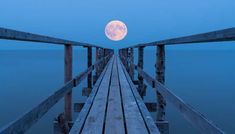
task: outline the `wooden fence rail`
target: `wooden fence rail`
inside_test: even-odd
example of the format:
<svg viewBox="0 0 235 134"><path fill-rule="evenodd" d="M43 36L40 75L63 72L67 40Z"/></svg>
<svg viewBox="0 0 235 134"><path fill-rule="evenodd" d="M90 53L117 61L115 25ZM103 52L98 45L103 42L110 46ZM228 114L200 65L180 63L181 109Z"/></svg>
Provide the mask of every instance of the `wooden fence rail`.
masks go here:
<svg viewBox="0 0 235 134"><path fill-rule="evenodd" d="M183 102L180 98L176 96L171 92L164 86L165 78L165 47L166 45L199 43L214 42L231 41L235 41L235 28L228 28L230 29L225 29L206 33L176 38L163 40L154 42L135 45L121 49L119 50L119 54L121 59L123 63L126 68L131 70L134 66L138 73L138 88L141 88L143 84L143 78L155 89L157 96L157 101L158 105L157 112L157 124L162 134L168 134L169 132L168 122L165 119L165 110L166 100L172 103L184 116L191 124L197 128L203 133L207 133L211 134L218 133L224 133L210 121L203 116L202 114L195 110L191 107ZM155 66L156 78L154 79L147 74L143 71L143 67L144 59L143 61L144 48L148 46L156 46L156 62ZM138 65L134 65L132 61L133 61L133 48L138 48ZM132 71L128 72L132 77L133 75Z"/></svg>
<svg viewBox="0 0 235 134"><path fill-rule="evenodd" d="M196 128L201 132L205 134L223 134L224 132L219 128L215 125L214 126L213 122L208 119L202 114L196 110L191 106L186 103L180 98L173 93L165 86L161 83L153 78L145 72L139 67L137 65L133 65L138 72L146 81L149 85L151 85L156 92L160 92L161 95L169 102L174 106L175 106L178 111Z"/></svg>
<svg viewBox="0 0 235 134"><path fill-rule="evenodd" d="M140 44L131 46L125 48L134 48L146 46L166 45L186 44L199 43L214 42L231 41L235 41L235 28L227 28L229 29L218 30L216 31L199 34L188 36L175 38L163 40Z"/></svg>
<svg viewBox="0 0 235 134"><path fill-rule="evenodd" d="M86 43L83 43L74 41L66 40L58 38L51 37L43 35L41 35L25 32L19 31L3 28L0 27L0 39L15 40L22 41L39 42L43 43L58 44L62 45L66 44L70 44L74 46L78 46L95 47L104 48L99 46Z"/></svg>

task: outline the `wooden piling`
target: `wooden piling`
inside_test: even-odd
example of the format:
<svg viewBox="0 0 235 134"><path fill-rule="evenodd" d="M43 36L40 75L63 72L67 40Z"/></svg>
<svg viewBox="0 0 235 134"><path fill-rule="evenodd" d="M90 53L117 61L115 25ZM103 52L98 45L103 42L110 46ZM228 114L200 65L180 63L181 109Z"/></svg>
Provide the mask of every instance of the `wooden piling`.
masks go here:
<svg viewBox="0 0 235 134"><path fill-rule="evenodd" d="M129 63L130 61L129 66L129 71L130 77L133 81L134 79L134 65L133 67L134 61L134 53L133 48L129 48Z"/></svg>
<svg viewBox="0 0 235 134"><path fill-rule="evenodd" d="M92 66L92 47L87 47L87 67L90 68L88 67ZM87 80L87 87L91 89L92 87L92 72L88 75Z"/></svg>
<svg viewBox="0 0 235 134"><path fill-rule="evenodd" d="M97 79L98 79L99 75L100 71L99 73L100 68L99 64L98 66L96 66L95 70L95 74L93 78L93 83L94 85ZM100 51L99 47L96 47L96 60L97 62L100 58L100 56L99 49Z"/></svg>
<svg viewBox="0 0 235 134"><path fill-rule="evenodd" d="M144 60L143 62L144 54L144 47L139 47L138 50L138 68L139 66L142 70L143 68ZM141 96L142 97L143 97L144 91L144 87L143 78L139 73L138 75L138 82L139 80L138 86L138 90Z"/></svg>
<svg viewBox="0 0 235 134"><path fill-rule="evenodd" d="M169 122L165 121L165 110L166 102L162 95L157 90L157 101L158 105L157 111L158 109L157 116L157 122L156 122L159 129L161 133L162 134L169 134L169 128L168 123ZM165 47L164 45L160 45L156 47L156 67L155 65L156 71L156 80L163 84L165 83Z"/></svg>
<svg viewBox="0 0 235 134"><path fill-rule="evenodd" d="M129 72L129 61L128 48L126 48L125 51L125 55L126 59L125 62L127 71Z"/></svg>
<svg viewBox="0 0 235 134"><path fill-rule="evenodd" d="M66 83L72 79L72 46L69 44L65 44L64 47L64 83ZM64 98L64 108L65 120L68 121L72 121L72 90L66 94Z"/></svg>

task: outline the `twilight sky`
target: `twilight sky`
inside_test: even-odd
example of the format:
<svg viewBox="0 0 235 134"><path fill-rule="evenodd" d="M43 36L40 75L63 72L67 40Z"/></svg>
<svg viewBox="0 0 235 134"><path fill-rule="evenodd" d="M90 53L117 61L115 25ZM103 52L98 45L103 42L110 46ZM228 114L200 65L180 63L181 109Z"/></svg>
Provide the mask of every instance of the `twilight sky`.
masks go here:
<svg viewBox="0 0 235 134"><path fill-rule="evenodd" d="M226 28L235 27L235 0L117 0L119 1L111 0L1 0L0 17L0 27L2 27L51 36L99 45L114 48L118 48L141 43L182 36L222 29ZM124 40L116 42L110 40L105 36L104 31L105 25L112 20L121 20L128 26L128 34ZM0 49L34 49L57 48L63 48L60 46L53 46L48 44L19 42L13 41L0 40ZM216 48L234 49L235 42L231 42L227 43L214 43L215 45L208 44L179 46L173 46L170 48L191 49L207 49Z"/></svg>

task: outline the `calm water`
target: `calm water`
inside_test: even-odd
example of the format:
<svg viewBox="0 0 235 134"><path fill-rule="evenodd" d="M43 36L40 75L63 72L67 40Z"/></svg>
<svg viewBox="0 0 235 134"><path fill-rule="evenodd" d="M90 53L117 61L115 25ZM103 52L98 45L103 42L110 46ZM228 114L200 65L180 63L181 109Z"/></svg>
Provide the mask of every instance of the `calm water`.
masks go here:
<svg viewBox="0 0 235 134"><path fill-rule="evenodd" d="M217 50L167 50L166 57L166 86L185 101L197 109L213 121L226 132L231 134L235 133L235 77L235 51ZM0 108L0 127L10 122L18 117L52 93L59 87L63 85L63 50L52 50L48 51L42 50L33 50L3 51L0 51ZM175 108L171 104L167 104L167 118L170 124L170 132L174 134L190 133L191 134L198 133L194 128L189 125ZM28 131L29 134L53 133L53 120L59 113L63 111L63 98L59 103L54 106L41 120ZM86 68L86 51L76 50L73 54L73 74L74 76ZM145 57L144 70L153 75L154 77L155 52L154 50L145 50ZM81 96L81 89L85 86L86 82L85 80L81 85L73 91L73 102L77 102L85 100L87 98ZM145 101L155 101L155 94L149 87ZM73 116L77 116L76 112Z"/></svg>

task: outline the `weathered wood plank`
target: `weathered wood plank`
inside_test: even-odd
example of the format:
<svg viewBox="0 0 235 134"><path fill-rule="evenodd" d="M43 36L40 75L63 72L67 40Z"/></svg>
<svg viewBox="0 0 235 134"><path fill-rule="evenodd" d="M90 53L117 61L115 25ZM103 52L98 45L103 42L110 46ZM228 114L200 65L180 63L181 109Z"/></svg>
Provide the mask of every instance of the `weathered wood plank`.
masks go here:
<svg viewBox="0 0 235 134"><path fill-rule="evenodd" d="M112 73L110 88L108 102L107 110L106 114L105 129L105 134L125 134L124 121L122 109L121 99L119 83L118 75L117 70L117 60L115 56L115 58Z"/></svg>
<svg viewBox="0 0 235 134"><path fill-rule="evenodd" d="M139 110L138 105L133 94L131 90L131 88L128 82L121 66L121 64L119 60L118 61L118 71L120 83L122 99L123 99L123 105L125 118L127 133L134 134L146 134L148 133L148 129L146 128L145 123Z"/></svg>
<svg viewBox="0 0 235 134"><path fill-rule="evenodd" d="M88 115L83 128L82 130L82 134L87 134L102 133L103 131L103 127L105 119L105 115L106 105L107 104L109 87L111 75L113 60L113 58L111 62L111 63L108 68L101 83L97 93L94 99L94 101Z"/></svg>
<svg viewBox="0 0 235 134"><path fill-rule="evenodd" d="M85 106L84 104L83 108L79 114L78 117L74 123L74 124L69 133L70 134L76 134L81 133L82 129L86 119L87 119L87 116L92 105L95 97L97 93L99 86L100 88L100 83L101 83L108 68L110 68L112 59L111 59L105 67L97 81L93 88L91 93L87 100L86 101Z"/></svg>
<svg viewBox="0 0 235 134"><path fill-rule="evenodd" d="M157 127L156 126L154 121L146 107L144 102L143 101L136 88L127 72L124 67L122 63L122 69L123 69L127 79L130 85L132 91L135 97L140 110L143 118L146 124L148 130L150 134L160 134L160 133Z"/></svg>
<svg viewBox="0 0 235 134"><path fill-rule="evenodd" d="M219 30L205 33L192 35L191 36L187 36L175 38L158 41L147 43L145 43L137 45L132 46L130 46L134 48L135 47L148 46L165 45L169 45L186 44L199 43L212 42L216 42L231 41L235 41L235 28L229 28L227 29Z"/></svg>
<svg viewBox="0 0 235 134"><path fill-rule="evenodd" d="M66 40L58 38L51 37L37 34L34 34L26 32L19 31L3 28L0 27L0 39L14 40L23 41L39 42L44 43L59 44L63 45L66 44L70 44L76 46L85 46L98 47L103 48L99 46L86 43L83 43L74 41Z"/></svg>
<svg viewBox="0 0 235 134"><path fill-rule="evenodd" d="M47 113L52 106L53 106L66 94L72 90L72 87L74 87L80 84L82 80L84 80L87 76L94 68L93 66L95 66L100 63L105 59L103 58L102 58L94 64L94 65L83 72L81 73L72 80L71 80L68 82L58 90L33 108L21 116L17 119L8 124L0 129L0 134L17 134L26 132L29 128L33 125L42 117ZM110 56L104 57L107 58L112 55L108 55Z"/></svg>
<svg viewBox="0 0 235 134"><path fill-rule="evenodd" d="M204 134L224 134L224 132L211 121L198 111L196 110L191 106L186 103L180 98L173 93L167 88L162 84L154 79L145 72L140 68L135 65L135 67L140 75L149 83L147 84L153 85L154 82L154 88L152 88L156 91L160 92L163 97L168 101L173 104L176 108L184 117L184 118L196 128Z"/></svg>
<svg viewBox="0 0 235 134"><path fill-rule="evenodd" d="M72 79L72 46L68 44L64 46L64 83L66 83ZM71 91L67 93L64 97L64 108L65 120L68 121L72 121L72 90L69 90Z"/></svg>

